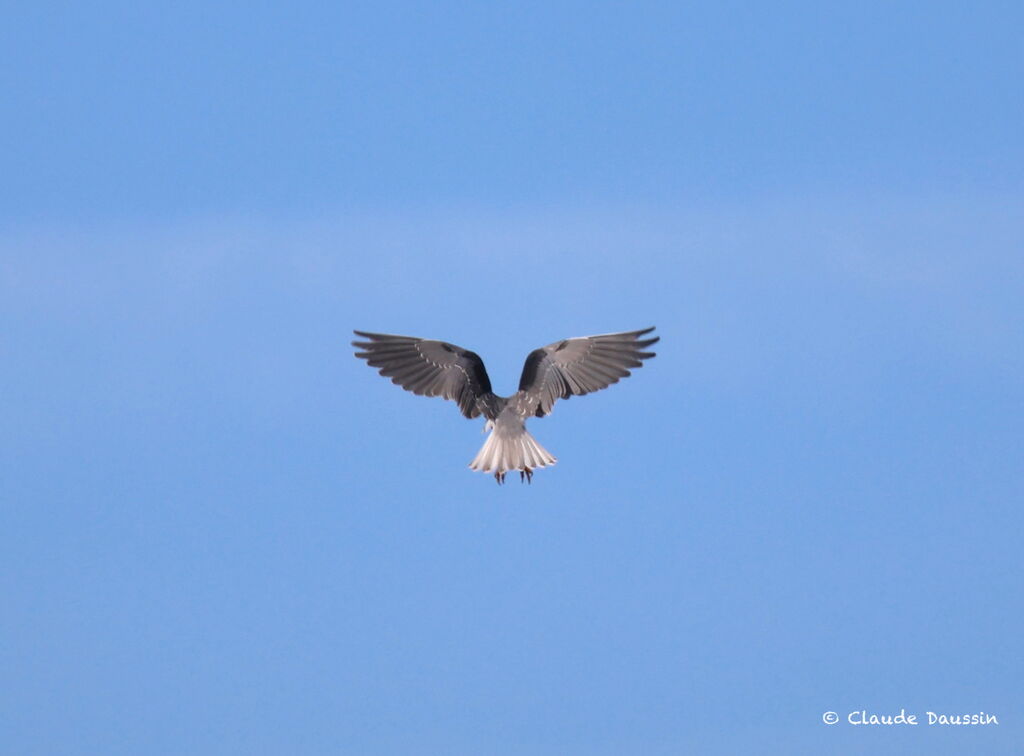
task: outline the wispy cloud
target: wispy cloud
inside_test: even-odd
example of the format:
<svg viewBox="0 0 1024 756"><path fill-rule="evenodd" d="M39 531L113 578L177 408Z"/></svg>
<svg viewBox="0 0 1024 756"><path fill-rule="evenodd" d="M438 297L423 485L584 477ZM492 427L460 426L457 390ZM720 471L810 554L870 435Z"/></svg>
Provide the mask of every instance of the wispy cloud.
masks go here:
<svg viewBox="0 0 1024 756"><path fill-rule="evenodd" d="M235 329L263 329L268 349L287 348L306 319L330 319L340 334L351 326L445 334L479 344L497 332L511 341L508 371L536 339L656 323L684 347L689 372L715 381L773 364L803 337L822 349L822 329L832 327L836 343L867 331L908 328L954 357L997 359L1020 341L1024 237L1020 198L860 198L767 201L737 206L598 207L351 214L299 219L233 218L101 228L20 229L0 235L0 309L25 332L37 328L91 328L172 341Z"/></svg>

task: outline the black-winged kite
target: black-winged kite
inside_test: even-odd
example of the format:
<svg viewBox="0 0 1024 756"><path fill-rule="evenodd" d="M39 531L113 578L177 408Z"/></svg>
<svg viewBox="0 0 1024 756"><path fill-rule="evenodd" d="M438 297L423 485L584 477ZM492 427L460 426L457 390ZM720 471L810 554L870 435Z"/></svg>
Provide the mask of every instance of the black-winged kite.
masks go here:
<svg viewBox="0 0 1024 756"><path fill-rule="evenodd" d="M644 330L565 339L531 352L525 362L518 391L510 397L500 397L494 394L482 360L476 353L445 342L412 337L353 331L367 341L352 341L359 350L356 355L401 387L418 395L438 396L455 401L464 416L471 419L482 415L487 419L485 430L492 431L469 467L476 471L492 473L499 484L504 482L506 472L516 470L530 483L534 469L555 464L556 458L542 447L525 428L525 421L531 416L542 417L550 413L556 399L586 394L602 389L630 375L630 368L641 368L643 360L654 357L656 353L643 351L658 341L660 337L640 338L654 331L653 327Z"/></svg>

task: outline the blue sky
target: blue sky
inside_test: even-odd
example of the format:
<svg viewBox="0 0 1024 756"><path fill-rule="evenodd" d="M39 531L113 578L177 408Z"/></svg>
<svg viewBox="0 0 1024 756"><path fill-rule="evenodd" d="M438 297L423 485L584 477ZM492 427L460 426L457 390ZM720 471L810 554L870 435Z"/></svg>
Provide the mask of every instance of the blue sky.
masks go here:
<svg viewBox="0 0 1024 756"><path fill-rule="evenodd" d="M47 2L14 9L0 34L0 171L0 571L2 575L0 731L15 753L332 753L1014 753L1022 737L1021 577L1024 266L1021 10L1014 4L715 5L552 3L467 8L460 4L60 5ZM445 338L482 354L498 392L512 392L527 352L562 337L658 325L658 357L610 391L561 403L530 430L560 461L527 486L499 486L466 467L485 437L450 404L403 393L351 357L351 328ZM1001 724L987 727L853 727L844 717L861 708L872 714L994 712Z"/></svg>

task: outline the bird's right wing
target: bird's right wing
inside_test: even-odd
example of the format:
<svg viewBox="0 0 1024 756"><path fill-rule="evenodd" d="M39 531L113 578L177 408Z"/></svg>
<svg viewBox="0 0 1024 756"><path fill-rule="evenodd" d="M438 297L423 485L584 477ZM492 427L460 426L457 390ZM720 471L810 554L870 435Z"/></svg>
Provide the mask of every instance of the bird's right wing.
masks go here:
<svg viewBox="0 0 1024 756"><path fill-rule="evenodd" d="M602 389L630 375L630 368L642 367L642 360L654 357L656 353L643 351L658 341L659 337L644 339L640 338L653 331L653 327L644 330L565 339L531 352L525 363L519 387L531 399L534 414L539 417L549 414L556 399L586 394Z"/></svg>
<svg viewBox="0 0 1024 756"><path fill-rule="evenodd" d="M473 352L446 342L402 336L354 331L355 334L368 340L351 342L360 350L354 356L366 360L371 367L379 368L379 373L401 387L418 395L438 396L455 401L466 418L475 418L481 413L476 406L476 398L491 392L491 385L482 360Z"/></svg>

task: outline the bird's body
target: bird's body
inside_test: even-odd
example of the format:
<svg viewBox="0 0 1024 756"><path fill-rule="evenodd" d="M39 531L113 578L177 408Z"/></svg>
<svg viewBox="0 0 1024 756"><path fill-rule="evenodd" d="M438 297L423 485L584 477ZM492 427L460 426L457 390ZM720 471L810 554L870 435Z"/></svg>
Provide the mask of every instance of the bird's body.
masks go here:
<svg viewBox="0 0 1024 756"><path fill-rule="evenodd" d="M360 351L355 354L393 382L416 394L443 397L457 402L464 417L486 417L485 429L492 431L480 451L470 464L471 470L492 473L500 484L508 471L516 470L529 481L534 469L555 464L556 458L540 445L525 428L527 418L549 414L556 399L586 394L603 388L630 374L629 368L641 367L643 360L656 355L642 350L658 341L658 337L640 339L654 328L643 330L561 340L530 353L525 363L518 392L507 398L494 395L482 360L475 353L445 342L408 337L355 331L357 335L369 340L352 342Z"/></svg>
<svg viewBox="0 0 1024 756"><path fill-rule="evenodd" d="M509 397L498 397L492 394L494 401L488 403L488 407L499 410L494 418L489 417L485 429L492 433L470 465L471 469L484 472L494 472L500 483L507 471L518 470L530 480L533 469L555 464L556 458L540 445L525 428L526 419L533 414L533 403L526 391L519 391Z"/></svg>

